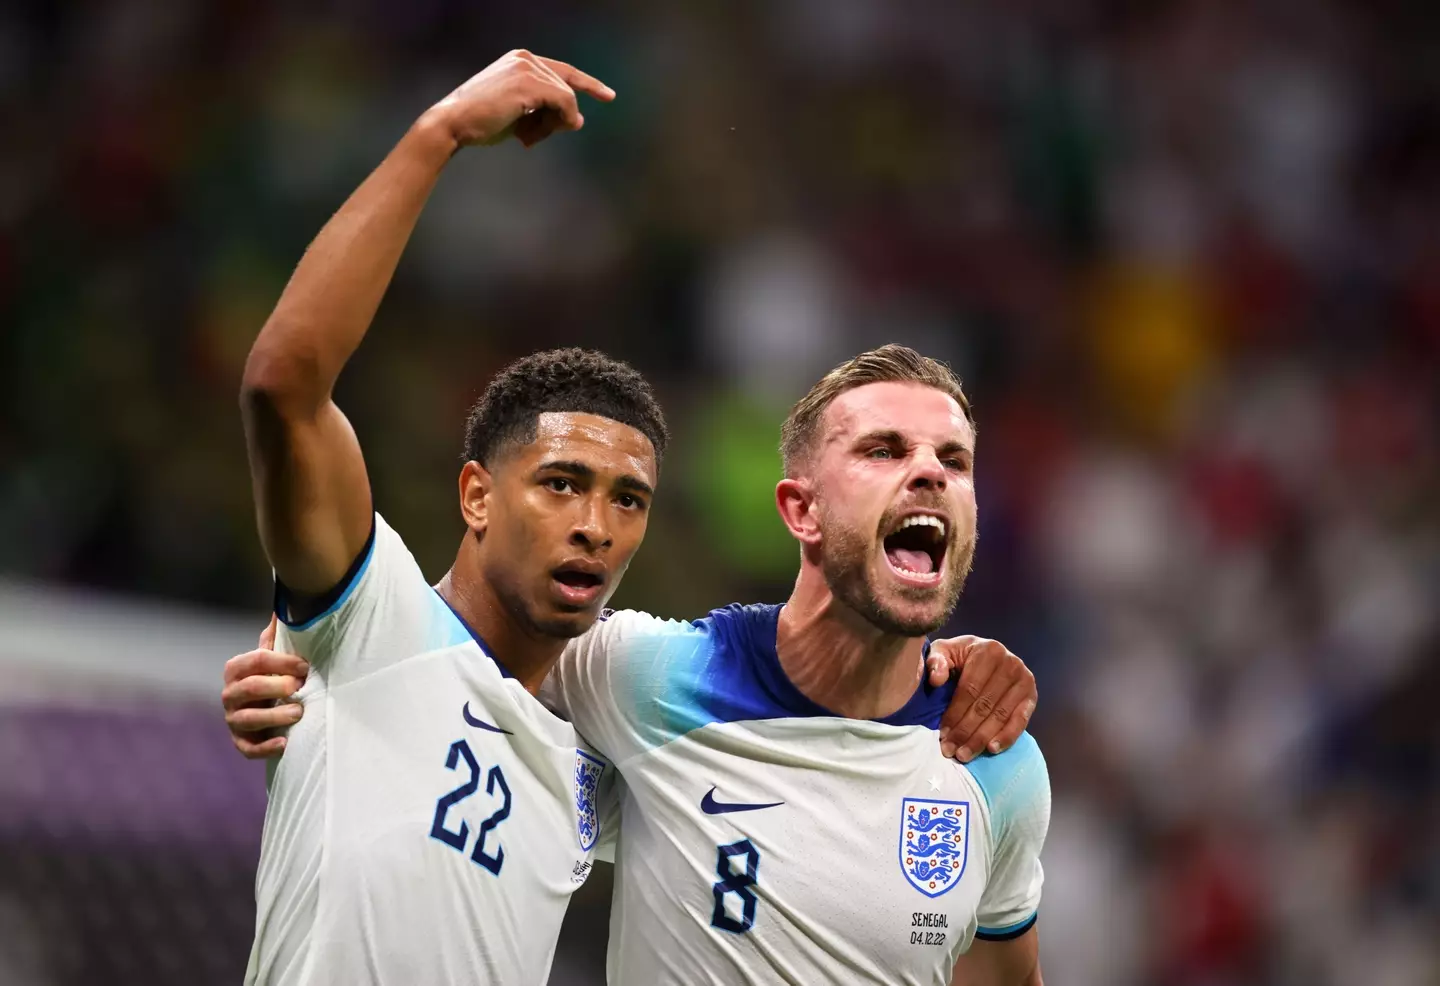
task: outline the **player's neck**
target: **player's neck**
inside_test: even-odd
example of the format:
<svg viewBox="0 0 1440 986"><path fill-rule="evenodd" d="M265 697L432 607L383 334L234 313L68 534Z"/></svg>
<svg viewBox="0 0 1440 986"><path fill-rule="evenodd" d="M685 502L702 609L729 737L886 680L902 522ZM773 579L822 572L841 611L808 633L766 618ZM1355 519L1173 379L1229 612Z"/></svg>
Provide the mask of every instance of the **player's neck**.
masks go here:
<svg viewBox="0 0 1440 986"><path fill-rule="evenodd" d="M835 597L818 571L803 571L792 595L780 615L776 644L781 666L792 683L811 700L840 715L860 719L881 719L899 710L912 697L924 674L923 638L883 633Z"/></svg>
<svg viewBox="0 0 1440 986"><path fill-rule="evenodd" d="M468 574L457 558L457 564L434 586L437 592L483 640L494 659L532 694L537 694L541 685L563 652L566 640L541 634L515 620L501 602L488 581Z"/></svg>

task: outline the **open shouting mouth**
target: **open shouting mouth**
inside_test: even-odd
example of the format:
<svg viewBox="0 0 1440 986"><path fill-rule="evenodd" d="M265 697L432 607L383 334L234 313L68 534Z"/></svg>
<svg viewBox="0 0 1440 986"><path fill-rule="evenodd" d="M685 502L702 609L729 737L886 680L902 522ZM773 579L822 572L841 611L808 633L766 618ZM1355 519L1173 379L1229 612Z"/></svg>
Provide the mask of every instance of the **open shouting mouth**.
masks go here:
<svg viewBox="0 0 1440 986"><path fill-rule="evenodd" d="M883 538L884 554L891 569L902 581L919 586L931 586L939 583L943 573L943 565L947 550L949 526L945 519L935 514L917 512L902 516Z"/></svg>

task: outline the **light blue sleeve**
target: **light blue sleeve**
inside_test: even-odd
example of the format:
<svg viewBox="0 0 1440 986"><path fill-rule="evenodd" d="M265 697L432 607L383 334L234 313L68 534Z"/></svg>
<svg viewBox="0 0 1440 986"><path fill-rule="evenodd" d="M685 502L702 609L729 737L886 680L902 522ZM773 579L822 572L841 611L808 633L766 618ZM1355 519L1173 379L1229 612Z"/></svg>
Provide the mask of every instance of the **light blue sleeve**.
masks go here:
<svg viewBox="0 0 1440 986"><path fill-rule="evenodd" d="M991 867L977 912L977 938L984 940L1008 940L1026 932L1036 921L1043 880L1040 855L1048 828L1051 808L1051 792L1046 764L1036 741L1025 732L1010 749L996 756L982 757L966 766L983 791L988 806L991 832Z"/></svg>
<svg viewBox="0 0 1440 986"><path fill-rule="evenodd" d="M570 720L582 736L613 764L620 764L693 727L705 714L694 706L695 683L707 666L710 653L706 636L689 623L669 621L633 610L613 613L568 646L545 685L543 698L557 713Z"/></svg>

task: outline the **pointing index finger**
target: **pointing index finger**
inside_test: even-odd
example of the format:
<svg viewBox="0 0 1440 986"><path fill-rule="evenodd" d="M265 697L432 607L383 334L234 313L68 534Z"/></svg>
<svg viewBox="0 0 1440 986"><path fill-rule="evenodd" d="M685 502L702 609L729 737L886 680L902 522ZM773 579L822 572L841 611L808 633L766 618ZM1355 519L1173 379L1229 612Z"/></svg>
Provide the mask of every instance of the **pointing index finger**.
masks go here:
<svg viewBox="0 0 1440 986"><path fill-rule="evenodd" d="M578 92L583 92L604 102L612 101L616 95L615 91L596 78L562 61L541 56L539 60L547 67L557 74L565 83Z"/></svg>

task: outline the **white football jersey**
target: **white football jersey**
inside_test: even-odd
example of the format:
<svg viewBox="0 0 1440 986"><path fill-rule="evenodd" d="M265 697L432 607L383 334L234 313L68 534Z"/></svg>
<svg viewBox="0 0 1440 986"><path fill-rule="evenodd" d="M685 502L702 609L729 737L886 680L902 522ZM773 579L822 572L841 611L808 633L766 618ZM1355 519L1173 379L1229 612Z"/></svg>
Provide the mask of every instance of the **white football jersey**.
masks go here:
<svg viewBox="0 0 1440 986"><path fill-rule="evenodd" d="M312 668L299 697L306 708L271 776L257 883L257 926L245 982L265 984L487 984L544 985L569 897L587 877L602 834L615 827L601 816L610 772L598 754L577 747L576 733L503 671L481 642L427 582L400 537L376 514L371 542L325 612L301 624L281 627L276 648L302 655ZM284 595L277 591L277 611L285 615Z"/></svg>
<svg viewBox="0 0 1440 986"><path fill-rule="evenodd" d="M608 971L612 986L766 983L924 984L948 986L955 962L976 937L1001 940L1023 934L1035 921L1042 881L1039 854L1048 824L1051 797L1045 762L1028 733L1010 751L963 766L941 756L936 728L956 686L922 687L900 711L878 722L837 717L804 696L784 675L775 647L779 606L732 606L694 623L667 622L637 612L616 613L571 646L547 684L546 694L613 763L624 781Z"/></svg>

